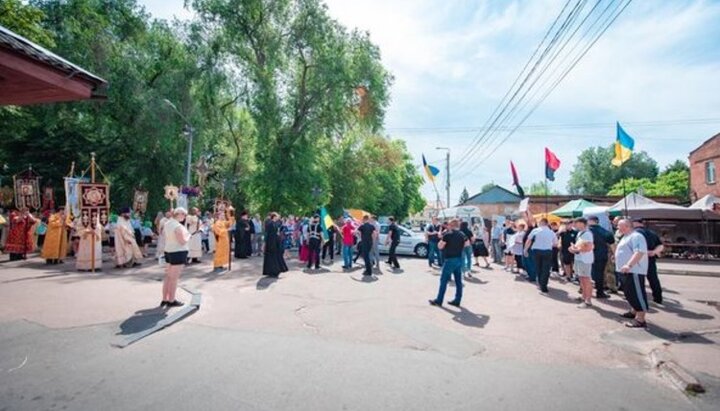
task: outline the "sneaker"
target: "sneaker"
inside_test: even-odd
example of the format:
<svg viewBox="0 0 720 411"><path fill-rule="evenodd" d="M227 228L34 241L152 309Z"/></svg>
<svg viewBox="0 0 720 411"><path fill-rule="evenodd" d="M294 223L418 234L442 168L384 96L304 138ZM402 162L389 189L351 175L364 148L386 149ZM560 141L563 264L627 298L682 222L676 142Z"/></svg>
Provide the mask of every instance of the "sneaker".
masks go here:
<svg viewBox="0 0 720 411"><path fill-rule="evenodd" d="M453 301L449 301L448 304L453 306L458 307L460 306L460 302Z"/></svg>
<svg viewBox="0 0 720 411"><path fill-rule="evenodd" d="M592 304L585 301L583 301L577 305L577 308L582 309L591 308L592 306Z"/></svg>
<svg viewBox="0 0 720 411"><path fill-rule="evenodd" d="M168 301L167 306L170 307L180 307L184 305L185 304L177 300L173 300L175 301L169 302Z"/></svg>
<svg viewBox="0 0 720 411"><path fill-rule="evenodd" d="M429 304L433 306L440 306L443 304L437 301L438 300L430 299L432 300L428 300Z"/></svg>

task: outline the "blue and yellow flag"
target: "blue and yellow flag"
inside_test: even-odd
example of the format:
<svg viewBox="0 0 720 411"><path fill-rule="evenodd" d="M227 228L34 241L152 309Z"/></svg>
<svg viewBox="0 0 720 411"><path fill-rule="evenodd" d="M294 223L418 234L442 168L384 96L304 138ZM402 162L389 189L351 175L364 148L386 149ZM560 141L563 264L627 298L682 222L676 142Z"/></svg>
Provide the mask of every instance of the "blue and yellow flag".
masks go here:
<svg viewBox="0 0 720 411"><path fill-rule="evenodd" d="M328 213L326 208L322 207L320 211L320 221L323 232L322 234L324 239L327 241L328 237L328 229L335 225L333 220Z"/></svg>
<svg viewBox="0 0 720 411"><path fill-rule="evenodd" d="M624 130L617 121L617 135L615 143L615 156L612 160L612 165L618 167L619 167L625 162L629 160L632 154L634 147L634 141Z"/></svg>
<svg viewBox="0 0 720 411"><path fill-rule="evenodd" d="M423 167L427 176L430 181L434 183L435 182L435 178L439 173L439 169L435 167L428 164L423 153L422 157L423 163Z"/></svg>

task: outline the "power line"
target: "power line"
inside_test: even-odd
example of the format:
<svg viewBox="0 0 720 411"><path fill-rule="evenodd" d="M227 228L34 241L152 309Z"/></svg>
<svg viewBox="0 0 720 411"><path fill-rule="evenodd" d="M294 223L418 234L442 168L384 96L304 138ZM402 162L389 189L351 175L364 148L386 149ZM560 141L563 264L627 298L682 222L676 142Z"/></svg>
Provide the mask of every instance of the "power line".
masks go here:
<svg viewBox="0 0 720 411"><path fill-rule="evenodd" d="M486 132L481 135L479 134L473 138L476 141L470 144L479 144L485 136L487 131L491 129L501 114L516 95L517 90L509 100L507 99L510 94L518 83L519 80L523 75L537 55L538 52L551 34L570 4L572 0L567 0L561 11L555 19L550 27L545 34L543 38L536 48L531 56L525 64L513 83L486 122L485 127ZM461 166L468 156L467 151L458 161L458 166ZM532 73L532 69L523 80L523 84L527 81L527 77ZM579 5L579 1L576 3L575 8ZM522 83L518 88L518 92L522 86Z"/></svg>

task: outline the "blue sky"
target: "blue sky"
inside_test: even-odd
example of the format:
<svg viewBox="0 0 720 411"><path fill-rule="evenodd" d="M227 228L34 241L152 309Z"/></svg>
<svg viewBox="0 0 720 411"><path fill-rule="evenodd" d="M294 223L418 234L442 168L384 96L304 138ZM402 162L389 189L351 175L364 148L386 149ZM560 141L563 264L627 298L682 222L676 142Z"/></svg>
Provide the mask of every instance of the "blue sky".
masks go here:
<svg viewBox="0 0 720 411"><path fill-rule="evenodd" d="M562 161L554 187L563 191L577 155L585 148L613 143L615 121L620 121L636 141L636 150L645 150L663 166L677 159L687 160L687 153L720 130L720 1L644 1L636 0L525 123L529 125L601 124L591 128L521 128L492 155L483 147L485 154L450 174L464 178L452 180L452 200L456 200L464 186L473 194L487 181L510 186L509 160L515 161L523 185L543 179L543 147L550 147ZM356 0L327 0L330 14L346 26L369 31L372 39L381 47L383 61L396 77L386 124L390 137L406 140L419 165L422 152L433 163L444 170L444 154L436 150L437 146L451 147L452 159L460 159L477 133L476 128L482 126L498 104L564 4L563 0L529 1ZM183 9L183 0L139 0L157 18L190 18L192 13ZM697 123L647 125L638 123L690 119L713 119ZM431 186L426 185L423 191L427 198L435 198Z"/></svg>

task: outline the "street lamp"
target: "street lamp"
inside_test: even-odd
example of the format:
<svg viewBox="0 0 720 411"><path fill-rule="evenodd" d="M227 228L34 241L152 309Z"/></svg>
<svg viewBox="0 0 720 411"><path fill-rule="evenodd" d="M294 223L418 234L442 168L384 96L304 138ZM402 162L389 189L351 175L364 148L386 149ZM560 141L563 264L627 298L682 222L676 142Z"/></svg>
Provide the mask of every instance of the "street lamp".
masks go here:
<svg viewBox="0 0 720 411"><path fill-rule="evenodd" d="M193 135L194 129L189 121L169 99L163 99L164 102L173 109L173 111L186 123L183 127L183 135L185 135L188 141L187 152L187 160L185 176L185 185L190 187L191 183L191 175L192 153Z"/></svg>
<svg viewBox="0 0 720 411"><path fill-rule="evenodd" d="M446 147L436 147L436 150L445 150L446 152L446 192L447 200L445 208L446 207L450 207L450 148Z"/></svg>

